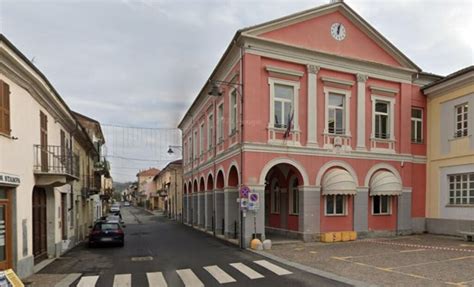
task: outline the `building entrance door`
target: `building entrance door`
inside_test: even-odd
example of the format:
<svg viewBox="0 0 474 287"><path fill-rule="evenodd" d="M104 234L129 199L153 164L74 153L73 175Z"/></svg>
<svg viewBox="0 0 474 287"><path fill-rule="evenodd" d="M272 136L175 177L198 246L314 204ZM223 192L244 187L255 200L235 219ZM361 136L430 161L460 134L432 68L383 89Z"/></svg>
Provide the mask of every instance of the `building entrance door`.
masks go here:
<svg viewBox="0 0 474 287"><path fill-rule="evenodd" d="M34 264L36 264L43 260L47 258L47 231L46 227L47 223L47 218L46 191L41 188L34 188L33 193L33 245Z"/></svg>
<svg viewBox="0 0 474 287"><path fill-rule="evenodd" d="M11 217L9 195L7 188L0 187L0 270L3 270L11 268L11 233Z"/></svg>

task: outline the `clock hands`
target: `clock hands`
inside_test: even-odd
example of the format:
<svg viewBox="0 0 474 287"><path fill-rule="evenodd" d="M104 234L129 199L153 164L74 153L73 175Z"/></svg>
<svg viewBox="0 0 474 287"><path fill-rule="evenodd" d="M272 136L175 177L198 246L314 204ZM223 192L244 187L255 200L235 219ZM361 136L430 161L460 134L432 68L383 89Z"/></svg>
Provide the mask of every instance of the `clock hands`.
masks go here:
<svg viewBox="0 0 474 287"><path fill-rule="evenodd" d="M337 35L341 34L340 33L341 24L339 24L337 30Z"/></svg>

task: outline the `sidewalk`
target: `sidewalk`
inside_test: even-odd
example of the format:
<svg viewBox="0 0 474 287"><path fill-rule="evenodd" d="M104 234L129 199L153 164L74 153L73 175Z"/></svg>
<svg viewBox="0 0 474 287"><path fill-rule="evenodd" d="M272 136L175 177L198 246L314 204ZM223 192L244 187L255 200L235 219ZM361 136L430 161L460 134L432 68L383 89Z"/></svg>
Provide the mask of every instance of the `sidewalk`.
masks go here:
<svg viewBox="0 0 474 287"><path fill-rule="evenodd" d="M343 277L380 286L474 286L474 242L466 242L459 238L430 235L416 235L387 238L365 239L351 242L329 243L322 243L318 242L306 243L301 242L275 245L267 253L280 258Z"/></svg>

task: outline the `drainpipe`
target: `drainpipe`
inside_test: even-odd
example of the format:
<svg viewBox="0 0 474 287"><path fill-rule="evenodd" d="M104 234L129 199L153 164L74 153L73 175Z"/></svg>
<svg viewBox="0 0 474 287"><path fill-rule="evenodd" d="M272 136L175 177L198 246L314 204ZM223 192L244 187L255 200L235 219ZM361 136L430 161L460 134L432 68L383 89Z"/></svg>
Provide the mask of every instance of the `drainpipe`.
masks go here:
<svg viewBox="0 0 474 287"><path fill-rule="evenodd" d="M239 66L240 71L239 75L240 79L240 87L241 109L240 116L241 120L240 139L240 154L241 158L240 165L240 175L241 185L242 187L244 176L243 169L244 165L243 148L244 138L243 134L244 130L244 91L243 87L244 71L244 65L243 58L245 50L243 43L240 48L240 68ZM240 244L240 248L245 249L244 234L245 230L244 225L244 217L243 211L240 211ZM238 209L240 210L240 205Z"/></svg>

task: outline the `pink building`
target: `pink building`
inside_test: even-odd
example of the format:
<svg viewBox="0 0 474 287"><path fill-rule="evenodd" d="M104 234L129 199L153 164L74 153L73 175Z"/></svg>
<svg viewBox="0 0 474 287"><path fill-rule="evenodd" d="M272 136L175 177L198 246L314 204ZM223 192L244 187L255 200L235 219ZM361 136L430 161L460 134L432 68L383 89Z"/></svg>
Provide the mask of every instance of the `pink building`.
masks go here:
<svg viewBox="0 0 474 287"><path fill-rule="evenodd" d="M419 88L439 77L424 72L418 67L346 4L339 1L238 31L203 88L179 125L183 133L184 183L184 218L188 223L239 240L246 246L254 230L253 212L247 212L245 216L239 212L238 191L243 184L260 194L260 208L256 214L257 233L264 238L276 233L316 241L321 233L332 231L357 231L359 235L410 233L423 230L425 217L426 138L426 99Z"/></svg>

